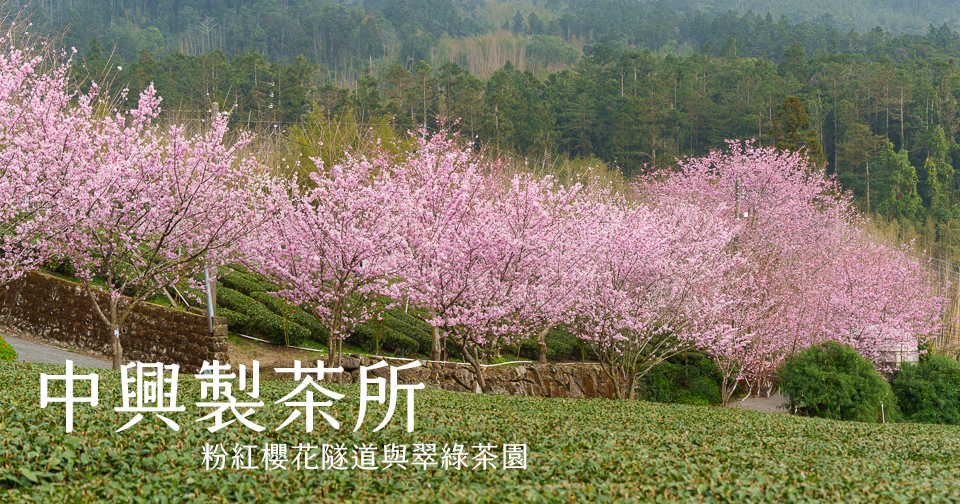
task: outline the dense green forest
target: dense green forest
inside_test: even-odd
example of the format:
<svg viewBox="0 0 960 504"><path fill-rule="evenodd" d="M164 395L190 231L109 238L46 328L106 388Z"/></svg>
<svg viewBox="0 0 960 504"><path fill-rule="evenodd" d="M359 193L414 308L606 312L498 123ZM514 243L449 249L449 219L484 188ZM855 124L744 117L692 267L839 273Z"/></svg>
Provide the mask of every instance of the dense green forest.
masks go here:
<svg viewBox="0 0 960 504"><path fill-rule="evenodd" d="M358 0L346 3L314 0L11 0L9 7L26 7L35 23L65 34L66 45L83 48L95 37L106 47L115 47L120 58L130 62L143 50L158 58L177 51L191 55L206 54L218 48L229 56L252 49L270 60L290 65L301 54L333 75L390 63L411 64L421 60L437 66L437 58L453 60L475 73L481 68L474 60L496 58L489 53L512 53L514 65L521 53L544 64L570 64L571 48L604 40L618 47L684 54L698 52L707 45L720 50L733 37L735 50L740 56L777 59L792 42L798 42L811 54L830 52L859 52L862 34L879 27L879 36L889 38L889 34L925 34L931 25L949 30L960 28L960 6L948 0L853 0L849 2L744 0L720 0L708 3L691 0L630 1L624 0L510 0ZM903 39L908 50L913 39ZM503 36L506 32L520 39Z"/></svg>
<svg viewBox="0 0 960 504"><path fill-rule="evenodd" d="M864 1L837 6L813 0L782 3L746 0L708 4L689 1L548 0L544 3L471 0L368 0L353 4L289 0L170 0L69 2L51 0L26 5L34 22L63 35L62 44L80 49L76 66L81 86L106 82L114 94L128 87L132 96L154 82L168 109L195 120L216 101L221 110L233 110L233 123L256 129L278 128L292 149L313 156L312 138L331 142L330 129L342 133L338 141L357 144L370 129L400 137L417 127L453 127L485 149L543 163L576 158L618 169L627 176L668 168L683 156L704 154L732 137L790 149L807 147L856 197L863 210L893 224L887 236L898 239L921 238L920 248L956 261L960 247L960 109L960 40L955 3ZM874 19L880 26L862 31L855 30ZM921 22L938 19L918 33ZM859 18L847 11L858 6Z"/></svg>

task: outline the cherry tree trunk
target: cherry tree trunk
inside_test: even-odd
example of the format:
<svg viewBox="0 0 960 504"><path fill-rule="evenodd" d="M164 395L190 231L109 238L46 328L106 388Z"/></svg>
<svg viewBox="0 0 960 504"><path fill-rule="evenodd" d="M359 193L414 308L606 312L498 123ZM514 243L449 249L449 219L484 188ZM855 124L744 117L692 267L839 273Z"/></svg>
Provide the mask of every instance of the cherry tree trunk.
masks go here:
<svg viewBox="0 0 960 504"><path fill-rule="evenodd" d="M431 360L438 361L440 360L440 351L441 353L440 344L440 335L438 327L434 326L433 329L433 342L431 352Z"/></svg>
<svg viewBox="0 0 960 504"><path fill-rule="evenodd" d="M111 336L112 340L113 354L113 370L119 370L122 363L122 349L119 338L119 326L115 326Z"/></svg>
<svg viewBox="0 0 960 504"><path fill-rule="evenodd" d="M538 362L541 364L546 364L547 360L546 357L548 348L545 341L545 337L554 326L554 323L550 323L540 331L537 338L538 356Z"/></svg>

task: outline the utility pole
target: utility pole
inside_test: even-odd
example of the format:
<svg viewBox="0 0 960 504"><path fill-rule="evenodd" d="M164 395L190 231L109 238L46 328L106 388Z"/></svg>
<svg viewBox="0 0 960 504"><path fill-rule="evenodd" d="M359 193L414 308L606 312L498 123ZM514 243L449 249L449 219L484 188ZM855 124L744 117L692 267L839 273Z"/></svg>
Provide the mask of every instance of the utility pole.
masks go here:
<svg viewBox="0 0 960 504"><path fill-rule="evenodd" d="M208 263L204 270L204 279L206 290L207 314L210 333L213 334L214 328L214 324L213 319L216 315L216 284L217 268ZM214 101L211 106L211 126L217 117L219 112L219 103Z"/></svg>

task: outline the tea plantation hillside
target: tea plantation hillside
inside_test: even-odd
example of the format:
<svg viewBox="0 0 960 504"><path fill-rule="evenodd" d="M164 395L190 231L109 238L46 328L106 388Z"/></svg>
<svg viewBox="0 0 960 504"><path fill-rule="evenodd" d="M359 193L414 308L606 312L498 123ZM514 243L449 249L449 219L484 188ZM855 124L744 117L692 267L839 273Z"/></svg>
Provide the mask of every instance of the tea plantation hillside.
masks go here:
<svg viewBox="0 0 960 504"><path fill-rule="evenodd" d="M217 288L218 315L226 317L231 331L260 337L274 343L297 346L313 343L325 349L328 331L311 315L303 309L273 295L280 288L262 277L234 264L234 270L222 277ZM381 307L389 307L382 312L382 320L371 320L359 325L344 342L369 354L386 352L403 357L429 356L432 344L432 328L422 320L427 315L417 308L397 303L387 297L377 301ZM550 361L580 359L584 357L580 340L559 328L554 328L545 340L548 346L547 357ZM536 360L537 356L536 343L531 339L507 347L503 352L504 358ZM456 359L461 356L455 345L449 344L446 348L448 358Z"/></svg>
<svg viewBox="0 0 960 504"><path fill-rule="evenodd" d="M179 401L187 411L169 414L182 428L176 433L151 414L125 432L115 433L133 414L113 411L121 402L118 373L101 370L100 406L76 405L74 432L65 434L65 409L61 403L39 409L39 372L63 374L63 367L0 362L0 500L7 502L358 502L638 502L949 502L960 496L960 428L924 425L846 423L718 408L604 400L563 400L463 394L426 390L416 392L414 432L406 432L403 405L384 429L373 433L386 407L370 408L361 429L354 433L359 403L358 385L323 384L346 397L323 409L343 425L336 431L318 416L314 432L306 434L303 417L278 432L273 430L290 415L285 406L273 403L293 389L294 381L261 381L260 398L266 404L249 418L266 428L261 434L236 424L211 434L195 402L200 400L199 386L192 377L180 376ZM347 450L346 470L296 468L294 446L343 444ZM470 457L467 468L413 467L413 445L432 443L440 450L461 443ZM479 445L527 444L527 469L504 469L498 457L495 469L472 468ZM259 456L271 444L288 446L286 469L265 470ZM406 469L385 466L382 460L387 443L408 446ZM352 452L367 445L377 448L376 471L353 468ZM204 444L225 446L225 468L207 470L203 459ZM230 468L235 446L242 455L244 445L259 446L248 470ZM321 449L312 462L321 467Z"/></svg>

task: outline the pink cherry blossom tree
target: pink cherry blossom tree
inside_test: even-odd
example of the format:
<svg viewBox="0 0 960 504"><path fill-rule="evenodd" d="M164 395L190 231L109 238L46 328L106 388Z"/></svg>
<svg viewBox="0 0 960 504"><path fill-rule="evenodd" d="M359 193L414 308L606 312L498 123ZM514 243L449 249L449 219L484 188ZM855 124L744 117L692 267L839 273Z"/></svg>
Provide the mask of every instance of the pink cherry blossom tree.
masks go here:
<svg viewBox="0 0 960 504"><path fill-rule="evenodd" d="M496 212L503 226L498 249L497 265L492 281L499 283L502 296L488 298L489 303L513 307L507 319L493 323L506 324L511 332L499 332L500 336L509 335L511 340L522 339L535 335L539 362L545 364L547 351L546 336L555 325L561 322L576 299L583 260L587 252L575 238L582 230L585 205L593 205L585 196L582 184L575 183L568 187L559 186L551 177L536 177L529 174L517 174L503 180L504 190L497 193ZM487 342L492 349L504 346L499 341Z"/></svg>
<svg viewBox="0 0 960 504"><path fill-rule="evenodd" d="M50 242L59 232L51 218L68 199L63 196L69 171L86 148L76 140L89 123L82 112L76 113L70 102L73 97L69 90L68 75L70 60L64 55L55 54L48 42L25 33L14 23L0 39L5 48L0 54L0 166L0 285L7 284L40 265L53 252Z"/></svg>
<svg viewBox="0 0 960 504"><path fill-rule="evenodd" d="M939 328L939 320L948 300L935 294L935 287L931 274L922 268L917 258L904 250L873 241L870 237L854 230L849 230L847 240L840 244L836 260L830 266L828 275L832 284L831 295L830 327L823 335L825 339L843 342L851 345L866 358L879 365L883 363L886 352L916 347L934 337Z"/></svg>
<svg viewBox="0 0 960 504"><path fill-rule="evenodd" d="M440 134L430 136L420 133L416 154L408 159L399 174L407 221L401 230L407 245L405 262L401 273L403 293L409 302L427 310L431 316L426 320L434 329L432 360L440 360L440 335L450 335L474 368L481 388L485 386L481 371L479 350L488 337L489 321L511 311L511 306L494 306L483 301L493 298L502 299L502 286L497 283L498 238L502 235L503 220L497 214L494 202L501 187L484 172L476 155L469 150L458 147L455 138Z"/></svg>
<svg viewBox="0 0 960 504"><path fill-rule="evenodd" d="M835 195L837 187L825 178L822 171L810 171L800 156L730 142L729 152L713 152L710 157L683 162L680 172L667 180L641 187L641 193L659 195L707 206L722 204L733 210L727 213L727 225L737 231L733 246L744 260L728 272L724 290L726 309L718 321L733 329L726 337L713 341L709 349L724 378L721 394L725 403L729 401L738 380L754 380L768 374L787 353L808 345L820 306L810 302L825 272L823 265L833 259L829 250L836 237L829 231L850 218L849 201Z"/></svg>
<svg viewBox="0 0 960 504"><path fill-rule="evenodd" d="M592 348L608 376L626 378L625 388L613 379L616 395L623 399L634 398L634 384L657 364L678 353L705 345L706 341L722 336L728 329L712 323L714 312L718 311L718 293L723 275L733 259L727 250L734 234L719 216L722 207L709 211L697 206L680 204L652 206L616 199L596 209L599 213L593 236L587 237L595 253L590 260L591 273L580 289L581 299L571 313L578 335Z"/></svg>
<svg viewBox="0 0 960 504"><path fill-rule="evenodd" d="M709 341L705 348L713 357L725 378L721 393L724 403L729 401L739 379L747 382L751 389L770 377L783 357L823 340L854 341L864 356L878 355L880 347L890 344L882 335L916 338L918 334L929 334L941 299L934 296L917 265L892 249L870 248L857 230L862 225L852 208L849 197L819 169L798 155L731 142L727 151L682 163L680 172L662 181L646 181L638 186L642 198L667 198L710 207L720 204L735 210L726 214L727 226L737 231L732 247L742 257L737 266L728 270L722 293L725 308L716 322L731 328L726 336ZM898 272L911 286L881 274L885 270ZM909 321L908 326L899 326L895 320ZM909 294L898 297L897 291Z"/></svg>
<svg viewBox="0 0 960 504"><path fill-rule="evenodd" d="M164 131L151 122L159 112L159 99L151 86L140 97L138 109L99 118L92 115L93 100L80 98L80 112L90 123L82 138L75 140L85 146L83 161L72 168L68 205L59 206L59 221L65 228L57 251L71 258L97 315L107 326L113 341L113 368L122 365L121 327L136 306L165 287L197 275L206 264L226 263L237 255L239 241L255 229L270 209L262 205L271 199L264 182L269 180L253 158L241 159L240 150L250 139L245 134L230 146L226 140L227 116L220 113L205 132L189 137L181 126ZM98 289L106 294L105 302L93 294Z"/></svg>
<svg viewBox="0 0 960 504"><path fill-rule="evenodd" d="M246 261L252 268L279 283L282 287L278 294L308 309L328 331L328 346L331 359L339 359L343 340L355 326L374 315L375 299L386 295L399 296L395 288L399 261L398 254L405 244L401 233L403 209L398 203L392 158L382 153L371 160L348 156L347 161L324 170L321 159L313 159L321 171L309 174L315 188L300 189L295 181L289 186L292 196L270 220L268 226L249 240Z"/></svg>

